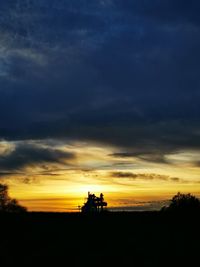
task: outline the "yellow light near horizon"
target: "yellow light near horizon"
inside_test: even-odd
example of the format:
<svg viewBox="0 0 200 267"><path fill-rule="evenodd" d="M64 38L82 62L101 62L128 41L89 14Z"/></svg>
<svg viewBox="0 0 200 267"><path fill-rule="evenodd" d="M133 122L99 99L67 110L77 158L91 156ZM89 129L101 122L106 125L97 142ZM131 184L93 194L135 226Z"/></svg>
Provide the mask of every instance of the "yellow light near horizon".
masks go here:
<svg viewBox="0 0 200 267"><path fill-rule="evenodd" d="M68 152L76 153L76 157L73 162L72 166L67 166L60 164L45 164L45 168L40 164L27 165L22 174L7 175L0 180L9 185L9 192L12 197L17 199L30 210L39 211L66 211L77 210L77 205L82 205L89 191L97 196L102 192L109 206L115 206L132 205L138 202L158 201L168 199L174 195L179 191L185 193L189 192L199 196L200 194L200 184L199 180L200 174L200 170L198 166L191 165L192 161L198 159L197 153L182 152L167 156L167 160L171 160L171 164L165 164L145 161L137 158L123 158L113 157L112 154L118 151L114 148L92 143L80 143L69 146L61 146L56 148ZM12 149L12 144L3 143L0 148L0 153L5 153L8 149ZM128 177L112 174L117 173L127 173Z"/></svg>
<svg viewBox="0 0 200 267"><path fill-rule="evenodd" d="M91 184L87 184L85 185L81 185L76 187L76 194L81 194L79 195L85 194L83 195L87 194L87 192L95 193L95 194L104 192L108 192L110 190L109 186L103 185Z"/></svg>

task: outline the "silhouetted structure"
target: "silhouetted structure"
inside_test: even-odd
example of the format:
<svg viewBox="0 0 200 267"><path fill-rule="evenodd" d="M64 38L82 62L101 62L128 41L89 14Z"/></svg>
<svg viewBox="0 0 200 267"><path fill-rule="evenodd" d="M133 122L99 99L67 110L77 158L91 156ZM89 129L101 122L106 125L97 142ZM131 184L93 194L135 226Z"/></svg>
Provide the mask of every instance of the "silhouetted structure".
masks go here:
<svg viewBox="0 0 200 267"><path fill-rule="evenodd" d="M107 205L107 202L104 201L104 198L102 193L101 192L100 197L95 196L95 194L90 194L90 192L88 192L88 197L86 201L82 207L81 210L84 213L97 213L102 212Z"/></svg>

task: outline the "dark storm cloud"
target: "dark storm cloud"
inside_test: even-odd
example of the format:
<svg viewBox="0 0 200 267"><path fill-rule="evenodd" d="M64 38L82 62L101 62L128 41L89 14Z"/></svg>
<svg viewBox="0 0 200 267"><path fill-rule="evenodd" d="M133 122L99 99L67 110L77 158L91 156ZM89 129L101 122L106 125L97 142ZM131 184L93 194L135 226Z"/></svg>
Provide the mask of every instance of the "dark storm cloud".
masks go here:
<svg viewBox="0 0 200 267"><path fill-rule="evenodd" d="M19 139L64 138L70 140L85 140L114 145L119 147L119 153L133 154L145 160L166 163L165 154L184 149L200 149L200 127L199 123L200 111L199 101L200 95L200 50L200 22L199 15L200 5L199 1L162 0L144 1L128 0L92 1L81 0L73 1L67 0L11 1L3 0L0 4L0 115L0 137L13 140Z"/></svg>
<svg viewBox="0 0 200 267"><path fill-rule="evenodd" d="M8 170L12 171L13 170L19 170L29 166L38 164L47 163L65 163L66 165L66 162L75 159L75 154L68 152L63 151L56 149L43 147L31 144L19 144L12 150L8 153L1 155L0 156L0 169L8 171ZM1 172L1 175L8 175L9 172Z"/></svg>

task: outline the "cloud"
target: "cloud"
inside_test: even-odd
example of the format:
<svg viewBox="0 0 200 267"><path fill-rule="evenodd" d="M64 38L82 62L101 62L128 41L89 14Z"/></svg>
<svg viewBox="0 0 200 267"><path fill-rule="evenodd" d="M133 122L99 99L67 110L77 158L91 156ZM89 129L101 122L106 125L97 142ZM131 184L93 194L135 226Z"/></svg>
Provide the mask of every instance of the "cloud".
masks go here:
<svg viewBox="0 0 200 267"><path fill-rule="evenodd" d="M196 25L200 25L200 20L198 15L198 11L197 11L200 6L198 0L192 0L189 5L181 0L168 0L160 1L154 0L149 3L144 0L140 1L133 0L127 0L126 2L119 0L115 1L112 3L116 3L117 7L130 14L133 16L139 14L144 18L150 19L162 23L169 24L186 23L190 23Z"/></svg>
<svg viewBox="0 0 200 267"><path fill-rule="evenodd" d="M36 165L40 165L45 163L56 164L54 163L61 164L66 164L75 159L75 154L73 153L64 151L57 149L46 147L44 147L33 144L22 143L15 146L13 150L12 150L8 153L0 155L0 164L1 174L6 175L15 170L20 170L26 167Z"/></svg>
<svg viewBox="0 0 200 267"><path fill-rule="evenodd" d="M158 163L167 164L168 162L166 158L165 157L164 153L166 153L166 151L164 152L163 150L163 155L161 151L157 151L152 148L149 152L147 148L143 152L142 149L138 149L138 151L132 152L120 152L114 153L110 155L112 157L121 159L126 158L137 158L146 161Z"/></svg>
<svg viewBox="0 0 200 267"><path fill-rule="evenodd" d="M136 179L151 180L172 181L170 182L183 182L183 180L179 178L175 177L171 177L167 175L163 175L152 173L137 173L127 172L115 171L110 173L111 177L116 178L124 178L136 180Z"/></svg>
<svg viewBox="0 0 200 267"><path fill-rule="evenodd" d="M112 177L117 178L130 178L135 179L139 176L138 175L130 172L112 172L111 175Z"/></svg>
<svg viewBox="0 0 200 267"><path fill-rule="evenodd" d="M200 39L199 2L194 0L190 4L186 4L179 0L149 1L124 0L108 1L61 1L51 0L50 4L45 1L8 1L2 0L0 4L0 36L2 41L0 48L0 122L0 137L9 140L15 140L44 139L48 138L94 142L111 146L117 147L122 157L132 155L146 161L151 161L159 163L168 163L164 155L181 150L194 149L200 150L200 134L199 119L200 113L199 100Z"/></svg>
<svg viewBox="0 0 200 267"><path fill-rule="evenodd" d="M163 206L167 206L169 204L169 200L151 201L134 201L131 199L129 200L124 201L126 202L119 202L120 205L119 206L111 207L108 209L115 211L149 211L160 210Z"/></svg>

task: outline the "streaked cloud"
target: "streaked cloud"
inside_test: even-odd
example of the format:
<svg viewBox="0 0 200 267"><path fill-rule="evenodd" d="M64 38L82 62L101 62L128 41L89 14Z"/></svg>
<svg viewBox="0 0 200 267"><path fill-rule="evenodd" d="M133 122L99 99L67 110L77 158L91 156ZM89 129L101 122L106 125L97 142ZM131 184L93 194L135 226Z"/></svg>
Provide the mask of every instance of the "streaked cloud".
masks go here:
<svg viewBox="0 0 200 267"><path fill-rule="evenodd" d="M47 163L57 163L66 164L71 160L75 159L75 154L74 154L70 152L63 151L56 149L38 146L33 144L21 143L23 144L19 144L15 145L13 149L8 153L4 154L0 156L0 166L1 170L9 171L14 170L19 170L33 165Z"/></svg>
<svg viewBox="0 0 200 267"><path fill-rule="evenodd" d="M162 175L151 173L141 173L123 172L116 171L111 173L111 176L115 178L124 178L136 180L136 179L149 180L155 180L168 181L177 182L181 182L181 179L176 177L171 177L166 175Z"/></svg>

